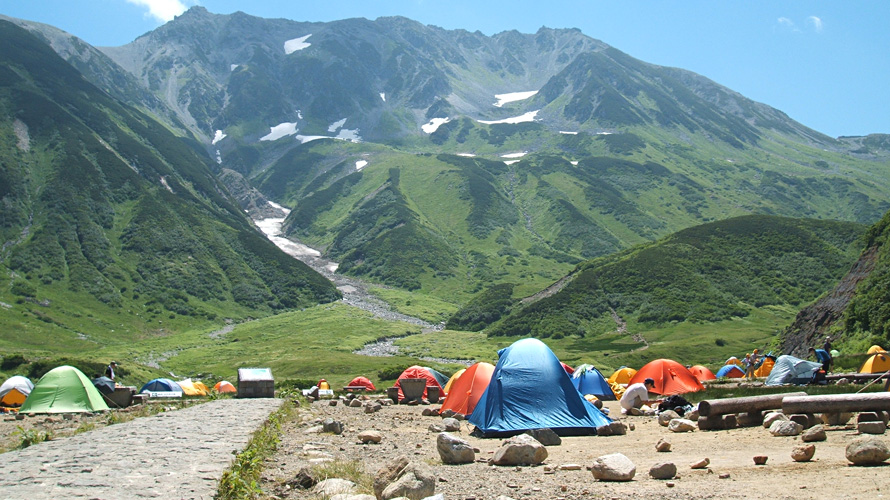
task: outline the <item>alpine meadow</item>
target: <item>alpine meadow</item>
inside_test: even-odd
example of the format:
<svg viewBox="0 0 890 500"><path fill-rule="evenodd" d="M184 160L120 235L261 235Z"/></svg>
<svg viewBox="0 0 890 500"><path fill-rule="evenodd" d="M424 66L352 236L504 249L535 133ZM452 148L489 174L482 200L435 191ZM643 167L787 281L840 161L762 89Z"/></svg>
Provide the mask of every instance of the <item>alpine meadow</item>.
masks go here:
<svg viewBox="0 0 890 500"><path fill-rule="evenodd" d="M525 337L541 338L566 363L594 362L602 372L664 356L712 366L751 347L801 355L826 333L850 351L890 341L888 229L890 225L890 135L832 138L696 73L643 62L575 29L541 29L534 33L447 30L399 17L313 22L258 18L239 12L222 16L198 6L121 47L95 47L52 26L0 15L0 352L0 375L40 375L61 362L94 371L109 359L121 359L121 379L134 383L151 376L234 377L238 367L270 367L279 381L328 380L342 386L358 373L389 382L409 365L424 364L450 373L473 361L496 361L497 350ZM395 352L371 357L362 349L382 343ZM854 284L837 292L852 270L858 273Z"/></svg>

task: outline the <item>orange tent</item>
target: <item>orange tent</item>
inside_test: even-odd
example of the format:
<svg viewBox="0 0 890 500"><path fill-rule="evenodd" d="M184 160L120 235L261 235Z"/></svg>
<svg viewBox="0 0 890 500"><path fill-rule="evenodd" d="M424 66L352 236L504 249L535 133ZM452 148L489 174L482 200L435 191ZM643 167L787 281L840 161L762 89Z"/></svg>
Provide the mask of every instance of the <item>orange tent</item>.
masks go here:
<svg viewBox="0 0 890 500"><path fill-rule="evenodd" d="M467 368L459 378L454 381L440 411L449 410L465 415L471 414L488 386L495 368L491 363L479 362Z"/></svg>
<svg viewBox="0 0 890 500"><path fill-rule="evenodd" d="M237 393L237 390L234 385L227 381L221 381L214 385L214 389L219 393Z"/></svg>
<svg viewBox="0 0 890 500"><path fill-rule="evenodd" d="M637 372L635 369L627 367L622 367L611 374L607 380L611 384L628 384L631 379Z"/></svg>
<svg viewBox="0 0 890 500"><path fill-rule="evenodd" d="M695 365L688 369L695 377L695 378L701 382L708 380L716 380L717 377L715 375L711 370L704 366L700 365Z"/></svg>
<svg viewBox="0 0 890 500"><path fill-rule="evenodd" d="M668 359L658 359L644 365L629 382L630 384L641 383L648 378L652 378L655 382L655 388L650 391L662 395L671 395L682 394L704 390L704 387L689 370L679 363Z"/></svg>
<svg viewBox="0 0 890 500"><path fill-rule="evenodd" d="M428 369L417 365L414 365L404 370L399 376L394 387L399 387L398 396L399 401L403 400L405 396L403 394L401 385L399 381L403 379L427 379L426 386L434 386L439 387L440 391L444 392L442 386ZM425 387L423 393L423 398L427 398L427 391Z"/></svg>
<svg viewBox="0 0 890 500"><path fill-rule="evenodd" d="M347 386L356 387L361 386L365 387L365 390L371 391L375 391L376 389L373 383L367 378L363 376L358 376L348 383Z"/></svg>

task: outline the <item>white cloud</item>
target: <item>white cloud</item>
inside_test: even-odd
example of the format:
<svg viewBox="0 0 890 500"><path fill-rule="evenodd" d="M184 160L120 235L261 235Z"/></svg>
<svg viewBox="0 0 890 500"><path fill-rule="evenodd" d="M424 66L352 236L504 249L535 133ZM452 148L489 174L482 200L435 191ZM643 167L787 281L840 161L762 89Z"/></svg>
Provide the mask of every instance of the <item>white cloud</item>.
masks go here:
<svg viewBox="0 0 890 500"><path fill-rule="evenodd" d="M814 16L809 16L806 21L811 24L816 33L821 33L823 29L823 23L820 17Z"/></svg>
<svg viewBox="0 0 890 500"><path fill-rule="evenodd" d="M799 30L791 19L784 17L778 17L777 21L780 27L790 30L794 32L799 32Z"/></svg>
<svg viewBox="0 0 890 500"><path fill-rule="evenodd" d="M141 7L146 7L148 10L147 15L154 18L163 23L173 20L174 17L180 15L186 11L187 7L179 0L127 0L127 2Z"/></svg>

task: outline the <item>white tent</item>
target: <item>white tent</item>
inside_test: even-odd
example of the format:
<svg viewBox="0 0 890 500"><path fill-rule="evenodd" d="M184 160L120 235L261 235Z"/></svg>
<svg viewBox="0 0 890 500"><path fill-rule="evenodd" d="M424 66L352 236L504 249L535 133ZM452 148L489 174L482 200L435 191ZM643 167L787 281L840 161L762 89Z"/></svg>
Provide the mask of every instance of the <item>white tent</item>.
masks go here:
<svg viewBox="0 0 890 500"><path fill-rule="evenodd" d="M812 379L814 373L822 367L822 363L804 360L788 355L783 355L778 357L773 368L765 382L765 385L770 386L786 384L796 384L801 385L809 383Z"/></svg>

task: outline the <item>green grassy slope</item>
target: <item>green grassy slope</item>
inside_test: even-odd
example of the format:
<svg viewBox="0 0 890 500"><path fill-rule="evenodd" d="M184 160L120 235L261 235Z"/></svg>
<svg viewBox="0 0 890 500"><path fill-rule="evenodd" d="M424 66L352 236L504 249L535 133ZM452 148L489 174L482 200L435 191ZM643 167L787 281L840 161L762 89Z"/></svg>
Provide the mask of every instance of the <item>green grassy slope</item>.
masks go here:
<svg viewBox="0 0 890 500"><path fill-rule="evenodd" d="M103 345L138 342L143 336L165 335L199 325L215 324L226 318L254 317L285 309L306 307L340 297L334 286L303 264L285 255L258 232L211 174L209 160L152 119L118 102L91 85L41 41L10 23L0 22L0 39L6 49L0 55L0 264L0 348L5 352L93 352Z"/></svg>

